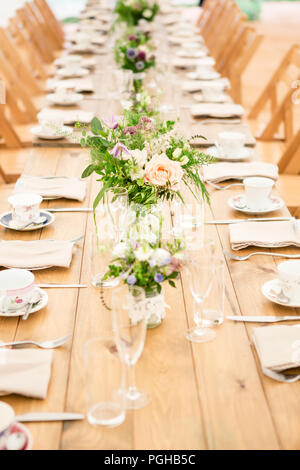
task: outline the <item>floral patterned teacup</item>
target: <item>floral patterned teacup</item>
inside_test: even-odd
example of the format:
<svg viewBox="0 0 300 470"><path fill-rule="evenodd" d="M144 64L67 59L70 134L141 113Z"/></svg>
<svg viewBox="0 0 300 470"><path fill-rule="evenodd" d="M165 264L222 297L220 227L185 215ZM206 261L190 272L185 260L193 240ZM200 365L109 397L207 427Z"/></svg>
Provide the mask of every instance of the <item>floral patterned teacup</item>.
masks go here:
<svg viewBox="0 0 300 470"><path fill-rule="evenodd" d="M24 307L27 303L31 296L35 286L34 281L34 275L29 271L22 269L8 269L0 272L0 312L14 311Z"/></svg>
<svg viewBox="0 0 300 470"><path fill-rule="evenodd" d="M42 201L42 197L40 195L32 193L27 193L18 193L8 198L8 202L10 203L12 212L12 220L14 224L21 226L28 224L37 220L40 216L40 205Z"/></svg>
<svg viewBox="0 0 300 470"><path fill-rule="evenodd" d="M300 260L290 260L282 262L278 265L278 271L280 283L281 284L284 295L289 298L291 303L300 304Z"/></svg>
<svg viewBox="0 0 300 470"><path fill-rule="evenodd" d="M13 408L4 402L0 402L0 450L3 450L5 447L8 436L9 436L11 427L15 419L15 414Z"/></svg>

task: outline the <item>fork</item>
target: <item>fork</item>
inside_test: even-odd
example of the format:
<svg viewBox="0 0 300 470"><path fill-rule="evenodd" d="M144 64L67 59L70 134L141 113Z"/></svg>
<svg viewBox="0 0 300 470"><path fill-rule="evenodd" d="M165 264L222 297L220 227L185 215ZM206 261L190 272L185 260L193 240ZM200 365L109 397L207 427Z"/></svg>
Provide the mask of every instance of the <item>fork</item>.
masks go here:
<svg viewBox="0 0 300 470"><path fill-rule="evenodd" d="M226 190L230 188L230 187L239 186L244 186L244 184L242 183L232 183L226 186L219 186L209 181L206 181L206 185L207 184L211 186L216 189L221 190Z"/></svg>
<svg viewBox="0 0 300 470"><path fill-rule="evenodd" d="M229 258L238 261L243 261L247 260L251 257L256 255L260 255L273 256L291 259L298 259L300 258L300 254L294 255L285 254L269 252L255 252L244 256L240 256L229 252L225 250L223 250L224 255Z"/></svg>
<svg viewBox="0 0 300 470"><path fill-rule="evenodd" d="M12 346L27 345L34 345L40 348L45 349L51 349L59 347L66 343L72 336L72 334L69 334L69 335L59 338L55 340L51 340L42 342L38 342L29 340L19 341L14 342L2 343L0 341L0 347Z"/></svg>

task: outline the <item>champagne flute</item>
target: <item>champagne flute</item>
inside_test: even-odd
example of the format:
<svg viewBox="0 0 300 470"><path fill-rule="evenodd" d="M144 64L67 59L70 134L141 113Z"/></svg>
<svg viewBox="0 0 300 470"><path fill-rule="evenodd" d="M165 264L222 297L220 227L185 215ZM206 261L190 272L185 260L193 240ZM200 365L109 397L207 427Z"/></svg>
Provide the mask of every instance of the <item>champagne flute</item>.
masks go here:
<svg viewBox="0 0 300 470"><path fill-rule="evenodd" d="M128 380L129 384L125 393L126 409L138 409L147 405L151 400L150 396L145 392L140 390L136 387L135 374L135 365L142 353L144 346L146 335L145 298L145 294L142 288L133 286L133 287L124 286L114 290L112 299L113 313L113 327L116 343L119 353L122 362L126 364L128 373Z"/></svg>

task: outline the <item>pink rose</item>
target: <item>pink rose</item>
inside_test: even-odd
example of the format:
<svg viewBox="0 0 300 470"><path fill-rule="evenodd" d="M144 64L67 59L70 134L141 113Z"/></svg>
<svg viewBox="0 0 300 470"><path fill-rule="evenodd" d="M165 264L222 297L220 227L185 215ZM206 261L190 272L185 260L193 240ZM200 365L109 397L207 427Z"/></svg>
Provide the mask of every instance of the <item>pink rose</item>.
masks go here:
<svg viewBox="0 0 300 470"><path fill-rule="evenodd" d="M152 159L146 164L144 177L145 181L158 186L165 186L169 182L172 188L173 187L179 184L183 176L183 171L180 163L173 161L168 158L166 154L159 155L154 155Z"/></svg>

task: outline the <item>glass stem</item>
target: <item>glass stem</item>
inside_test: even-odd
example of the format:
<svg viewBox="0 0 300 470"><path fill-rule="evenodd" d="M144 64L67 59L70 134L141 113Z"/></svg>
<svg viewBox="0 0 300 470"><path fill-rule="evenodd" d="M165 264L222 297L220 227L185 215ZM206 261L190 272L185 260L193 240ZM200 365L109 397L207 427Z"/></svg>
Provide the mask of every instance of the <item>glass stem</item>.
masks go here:
<svg viewBox="0 0 300 470"><path fill-rule="evenodd" d="M202 302L196 301L196 299L194 299L194 321L197 327L197 328L201 328L203 325L203 317L202 306Z"/></svg>
<svg viewBox="0 0 300 470"><path fill-rule="evenodd" d="M129 364L128 367L128 384L129 382L128 391L129 395L133 396L136 394L137 390L135 380L135 364Z"/></svg>

